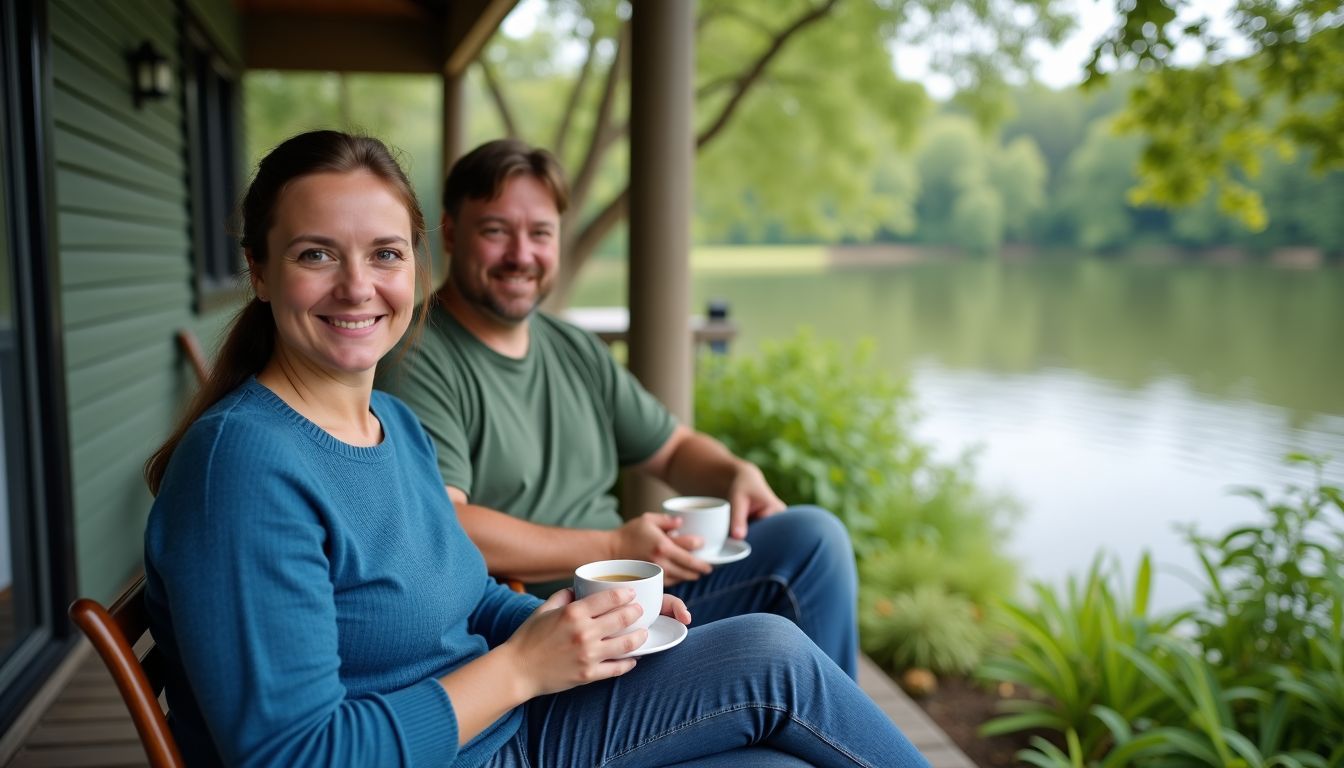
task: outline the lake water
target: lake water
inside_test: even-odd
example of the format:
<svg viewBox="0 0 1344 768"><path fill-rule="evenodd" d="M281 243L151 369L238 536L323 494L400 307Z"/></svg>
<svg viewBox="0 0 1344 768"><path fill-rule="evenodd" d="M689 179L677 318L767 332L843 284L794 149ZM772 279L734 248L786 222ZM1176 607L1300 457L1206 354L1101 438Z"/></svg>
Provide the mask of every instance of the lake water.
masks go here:
<svg viewBox="0 0 1344 768"><path fill-rule="evenodd" d="M736 349L748 354L764 340L791 337L801 325L836 341L874 338L879 361L894 375L908 377L922 412L917 433L947 458L977 446L977 477L984 487L1008 492L1024 510L1007 545L1029 577L1059 584L1067 574L1082 574L1100 550L1110 552L1130 574L1143 550L1150 551L1159 570L1153 604L1163 609L1187 605L1198 597L1195 557L1173 526L1188 522L1209 535L1260 516L1251 502L1228 494L1230 487L1253 484L1273 491L1309 476L1284 466L1282 456L1292 450L1336 456L1327 473L1338 484L1344 468L1344 270L1297 271L1245 266L1148 265L1087 260L1063 263L942 262L857 270L698 274L692 287L696 307L711 298L727 300L740 329ZM574 304L624 304L623 271L598 268L577 289Z"/></svg>

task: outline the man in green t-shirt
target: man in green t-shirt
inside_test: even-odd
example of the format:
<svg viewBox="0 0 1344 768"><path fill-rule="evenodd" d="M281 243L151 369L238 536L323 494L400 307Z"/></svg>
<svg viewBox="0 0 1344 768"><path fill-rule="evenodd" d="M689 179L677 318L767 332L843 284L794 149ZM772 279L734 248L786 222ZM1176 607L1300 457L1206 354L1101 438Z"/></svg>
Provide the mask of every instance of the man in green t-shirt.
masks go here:
<svg viewBox="0 0 1344 768"><path fill-rule="evenodd" d="M593 560L631 558L662 565L670 592L682 598L700 623L746 612L772 612L792 619L851 676L857 675L856 579L852 549L844 527L828 511L808 506L786 508L755 465L735 456L716 440L682 425L626 371L590 333L536 310L556 279L562 217L569 193L558 162L547 152L510 139L480 146L454 164L445 186L442 232L450 262L448 278L436 293L423 338L402 354L392 353L380 365L377 386L402 398L417 413L437 447L440 472L461 522L497 577L519 579L541 594L569 581L575 567ZM621 467L632 467L661 480L682 494L717 496L731 501L731 544L749 543L750 556L728 564L729 557L696 558L697 539L676 534L678 520L660 512L643 512L624 522L611 491Z"/></svg>

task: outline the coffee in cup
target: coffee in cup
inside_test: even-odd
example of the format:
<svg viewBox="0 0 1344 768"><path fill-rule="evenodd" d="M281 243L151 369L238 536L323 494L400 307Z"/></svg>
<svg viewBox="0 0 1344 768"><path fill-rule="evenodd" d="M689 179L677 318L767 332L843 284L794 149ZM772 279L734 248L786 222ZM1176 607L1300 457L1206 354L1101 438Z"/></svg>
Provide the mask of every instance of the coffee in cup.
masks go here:
<svg viewBox="0 0 1344 768"><path fill-rule="evenodd" d="M643 613L636 622L616 635L626 634L640 628L647 629L661 613L663 598L663 568L653 563L635 560L607 560L587 563L574 571L574 590L576 598L580 599L601 591L629 587L634 589L636 594L635 601L641 606Z"/></svg>
<svg viewBox="0 0 1344 768"><path fill-rule="evenodd" d="M691 552L698 557L704 557L720 553L728 535L730 519L730 506L728 501L719 498L700 496L681 496L666 500L662 506L664 513L681 518L682 523L677 533L681 535L693 535L701 538L702 545Z"/></svg>

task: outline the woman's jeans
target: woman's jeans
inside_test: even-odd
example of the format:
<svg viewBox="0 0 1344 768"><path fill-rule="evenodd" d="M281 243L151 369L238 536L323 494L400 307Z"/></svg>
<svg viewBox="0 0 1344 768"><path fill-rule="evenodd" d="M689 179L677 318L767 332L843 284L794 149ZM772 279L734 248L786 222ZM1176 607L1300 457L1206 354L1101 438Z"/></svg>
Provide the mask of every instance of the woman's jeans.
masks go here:
<svg viewBox="0 0 1344 768"><path fill-rule="evenodd" d="M753 614L695 627L679 646L639 659L636 667L626 675L535 699L524 706L524 721L517 734L487 763L494 768L652 768L659 766L864 766L870 768L928 767L928 763L863 691L790 621L768 614Z"/></svg>
<svg viewBox="0 0 1344 768"><path fill-rule="evenodd" d="M831 513L816 506L797 506L750 524L746 541L753 547L750 556L738 562L717 566L711 574L666 590L682 599L691 611L694 626L749 613L770 613L790 619L852 678L857 680L857 579L852 544L842 523Z"/></svg>

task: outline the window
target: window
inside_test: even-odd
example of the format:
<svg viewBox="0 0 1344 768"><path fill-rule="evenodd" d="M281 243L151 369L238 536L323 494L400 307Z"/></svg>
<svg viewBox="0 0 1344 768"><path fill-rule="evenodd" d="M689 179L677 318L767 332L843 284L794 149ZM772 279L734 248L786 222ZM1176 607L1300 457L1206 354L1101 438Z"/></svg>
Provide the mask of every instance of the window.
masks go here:
<svg viewBox="0 0 1344 768"><path fill-rule="evenodd" d="M6 730L27 700L64 655L70 635L63 613L74 585L64 397L59 326L59 287L49 254L50 210L46 204L44 179L49 169L43 116L45 94L38 65L47 36L42 3L4 3L0 5L0 733Z"/></svg>
<svg viewBox="0 0 1344 768"><path fill-rule="evenodd" d="M195 275L196 310L200 312L235 303L239 298L241 259L235 229L231 224L239 188L239 159L238 124L240 116L238 74L195 23L188 21L183 36L183 95L190 180L193 264Z"/></svg>
<svg viewBox="0 0 1344 768"><path fill-rule="evenodd" d="M30 601L29 585L16 582L16 575L21 576L24 569L14 567L28 555L21 530L25 522L21 511L28 507L25 489L26 469L23 460L25 454L19 344L15 292L14 268L6 237L0 237L0 661L31 628L33 616L19 604ZM0 233L8 233L8 212L6 184L0 186ZM0 178L10 179L3 157L0 153ZM7 117L4 104L0 104L0 117Z"/></svg>

